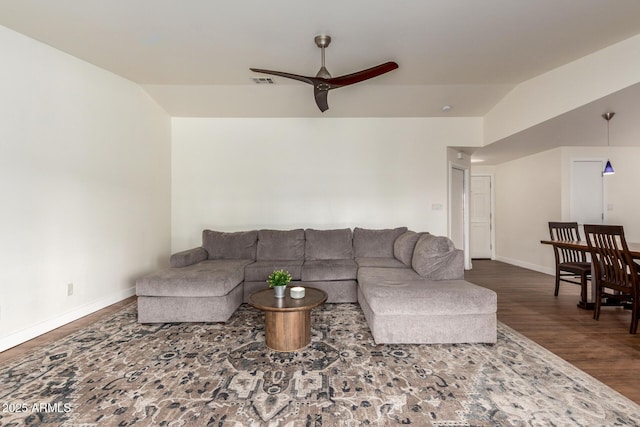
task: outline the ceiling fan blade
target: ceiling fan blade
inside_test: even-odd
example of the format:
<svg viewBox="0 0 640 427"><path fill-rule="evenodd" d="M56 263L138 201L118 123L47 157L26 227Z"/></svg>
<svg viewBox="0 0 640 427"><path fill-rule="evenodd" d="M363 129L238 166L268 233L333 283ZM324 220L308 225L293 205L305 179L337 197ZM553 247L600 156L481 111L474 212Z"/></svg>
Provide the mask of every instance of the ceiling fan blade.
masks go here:
<svg viewBox="0 0 640 427"><path fill-rule="evenodd" d="M328 104L328 89L319 89L317 85L315 86L314 87L314 97L317 105L319 109L323 112L329 109Z"/></svg>
<svg viewBox="0 0 640 427"><path fill-rule="evenodd" d="M328 84L326 79L303 76L295 74L270 70L250 68L251 71L263 73L297 80L314 86L314 95L316 103L320 110L323 112L329 108L327 99L328 91L332 86Z"/></svg>
<svg viewBox="0 0 640 427"><path fill-rule="evenodd" d="M250 68L251 71L256 72L268 74L282 77L296 80L304 82L310 84L314 85L315 78L289 73L277 71L267 70L264 69Z"/></svg>
<svg viewBox="0 0 640 427"><path fill-rule="evenodd" d="M398 64L394 62L388 62L383 64L367 69L354 73L338 77L327 79L326 81L330 84L332 89L336 87L346 86L370 79L394 70L398 68Z"/></svg>
<svg viewBox="0 0 640 427"><path fill-rule="evenodd" d="M331 37L327 35L318 35L314 40L316 44L322 51L322 67L315 77L304 76L285 72L254 68L249 69L254 72L262 73L300 81L314 86L314 99L319 109L323 112L329 109L328 102L328 92L333 89L357 83L382 75L398 68L397 62L388 62L374 67L350 74L332 78L325 66L325 49L331 41Z"/></svg>

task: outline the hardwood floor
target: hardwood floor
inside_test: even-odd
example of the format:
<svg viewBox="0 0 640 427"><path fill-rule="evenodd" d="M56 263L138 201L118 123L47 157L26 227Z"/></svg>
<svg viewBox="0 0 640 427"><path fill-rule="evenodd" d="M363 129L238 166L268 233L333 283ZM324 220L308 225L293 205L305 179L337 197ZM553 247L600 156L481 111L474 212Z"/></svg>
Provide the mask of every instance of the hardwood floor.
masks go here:
<svg viewBox="0 0 640 427"><path fill-rule="evenodd" d="M8 361L28 353L37 348L44 346L76 331L92 323L117 311L121 308L134 301L137 297L131 297L126 299L89 315L83 317L79 319L17 346L0 353L0 365Z"/></svg>
<svg viewBox="0 0 640 427"><path fill-rule="evenodd" d="M636 402L640 404L640 335L629 335L630 312L619 308L604 307L598 322L592 319L593 312L577 308L580 287L562 282L559 297L553 297L554 280L552 276L494 261L473 260L473 270L466 272L465 279L476 284L495 290L498 294L498 319L509 326ZM135 299L132 297L55 330L42 336L4 352L0 353L0 364L20 356L38 347L43 346L108 315Z"/></svg>
<svg viewBox="0 0 640 427"><path fill-rule="evenodd" d="M593 319L593 311L576 308L579 297L579 286L561 282L559 296L554 298L554 277L496 261L473 260L473 269L465 273L466 280L496 291L498 295L498 320L509 326L634 401L640 404L640 335L629 335L631 313L621 308L603 307L598 321Z"/></svg>

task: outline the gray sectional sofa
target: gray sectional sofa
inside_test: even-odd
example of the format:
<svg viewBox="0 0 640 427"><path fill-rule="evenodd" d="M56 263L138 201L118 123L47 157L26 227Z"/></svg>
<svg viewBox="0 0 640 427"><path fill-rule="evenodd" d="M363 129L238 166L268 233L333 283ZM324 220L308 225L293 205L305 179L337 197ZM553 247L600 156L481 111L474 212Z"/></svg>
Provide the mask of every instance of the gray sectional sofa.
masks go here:
<svg viewBox="0 0 640 427"><path fill-rule="evenodd" d="M265 288L268 275L276 269L285 269L292 275L292 285L317 287L328 293L328 303L357 302L362 308L376 343L496 343L496 292L464 281L463 255L448 238L410 231L405 227L377 230L363 228L324 230L305 229L285 230L261 230L234 232L203 231L202 246L171 255L170 268L137 279L138 313L140 323L177 322L225 322L251 293Z"/></svg>

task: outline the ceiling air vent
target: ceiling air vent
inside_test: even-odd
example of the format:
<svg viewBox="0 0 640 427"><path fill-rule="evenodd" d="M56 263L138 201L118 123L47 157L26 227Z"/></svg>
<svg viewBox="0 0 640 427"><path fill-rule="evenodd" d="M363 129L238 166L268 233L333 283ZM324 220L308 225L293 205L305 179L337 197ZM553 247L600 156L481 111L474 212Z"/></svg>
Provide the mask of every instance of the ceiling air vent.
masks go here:
<svg viewBox="0 0 640 427"><path fill-rule="evenodd" d="M272 78L268 77L254 77L252 78L255 84L275 84L275 82Z"/></svg>

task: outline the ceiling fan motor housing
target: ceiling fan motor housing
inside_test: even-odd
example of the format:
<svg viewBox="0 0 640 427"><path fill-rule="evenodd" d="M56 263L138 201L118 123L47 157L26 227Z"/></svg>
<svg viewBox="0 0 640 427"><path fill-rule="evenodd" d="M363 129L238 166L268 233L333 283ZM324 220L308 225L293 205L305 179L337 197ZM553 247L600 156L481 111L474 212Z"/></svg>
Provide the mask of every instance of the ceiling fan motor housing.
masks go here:
<svg viewBox="0 0 640 427"><path fill-rule="evenodd" d="M331 37L327 35L317 35L314 39L316 45L320 48L324 48L328 47L331 41Z"/></svg>

